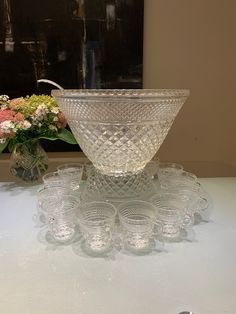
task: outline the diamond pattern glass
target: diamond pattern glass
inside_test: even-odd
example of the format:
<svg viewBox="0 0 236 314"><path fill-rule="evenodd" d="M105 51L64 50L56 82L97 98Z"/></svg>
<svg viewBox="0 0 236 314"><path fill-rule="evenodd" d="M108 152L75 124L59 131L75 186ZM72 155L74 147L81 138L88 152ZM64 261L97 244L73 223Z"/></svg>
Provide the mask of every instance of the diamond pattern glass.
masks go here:
<svg viewBox="0 0 236 314"><path fill-rule="evenodd" d="M121 175L137 173L144 168L157 152L165 138L175 118L189 94L188 90L104 90L54 90L52 93L66 117L70 127L78 143L83 151L98 170L107 175Z"/></svg>

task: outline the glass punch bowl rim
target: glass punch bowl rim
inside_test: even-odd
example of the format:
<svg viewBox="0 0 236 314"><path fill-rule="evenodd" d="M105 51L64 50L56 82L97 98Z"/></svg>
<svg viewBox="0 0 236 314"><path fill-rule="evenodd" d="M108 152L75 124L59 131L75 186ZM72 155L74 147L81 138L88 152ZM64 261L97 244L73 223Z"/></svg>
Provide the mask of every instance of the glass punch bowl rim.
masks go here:
<svg viewBox="0 0 236 314"><path fill-rule="evenodd" d="M190 89L67 89L57 90L51 90L51 95L57 99L80 99L92 101L93 100L99 100L99 99L108 101L118 99L118 100L123 99L130 100L128 99L147 100L167 99L185 98L190 95Z"/></svg>

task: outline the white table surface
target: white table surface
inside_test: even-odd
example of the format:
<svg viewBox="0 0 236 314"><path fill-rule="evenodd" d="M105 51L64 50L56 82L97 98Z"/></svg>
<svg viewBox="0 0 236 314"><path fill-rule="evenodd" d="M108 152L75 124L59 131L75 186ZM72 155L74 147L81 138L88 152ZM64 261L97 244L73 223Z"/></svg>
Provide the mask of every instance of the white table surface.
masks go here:
<svg viewBox="0 0 236 314"><path fill-rule="evenodd" d="M196 240L192 242L173 243L165 246L165 251L149 256L132 256L119 253L112 259L94 258L78 255L72 246L55 246L44 241L42 233L32 217L36 214L36 194L37 186L23 188L11 183L0 183L0 314L112 314L174 314L186 310L190 310L197 314L229 314L236 313L236 178L216 178L214 179L201 179L201 182L214 201L214 210L211 216L211 222L195 225Z"/></svg>

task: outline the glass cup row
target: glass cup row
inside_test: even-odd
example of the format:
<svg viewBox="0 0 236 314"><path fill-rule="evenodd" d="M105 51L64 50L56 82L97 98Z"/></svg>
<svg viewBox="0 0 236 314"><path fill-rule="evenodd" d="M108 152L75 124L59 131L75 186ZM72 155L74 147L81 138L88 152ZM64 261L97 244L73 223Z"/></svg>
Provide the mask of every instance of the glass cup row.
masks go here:
<svg viewBox="0 0 236 314"><path fill-rule="evenodd" d="M82 235L83 246L88 254L102 254L112 248L114 237L117 232L119 224L120 229L119 236L122 241L123 247L134 253L145 253L150 252L156 239L180 239L181 230L192 224L191 214L191 210L187 202L179 198L174 198L172 194L164 194L159 197L153 197L150 202L139 200L132 200L121 203L116 207L110 203L102 201L96 201L85 203L81 203L78 197L72 194L69 189L62 187L44 187L38 193L38 207L43 216L49 232L54 239L60 242L66 242L71 240L75 235L77 225Z"/></svg>

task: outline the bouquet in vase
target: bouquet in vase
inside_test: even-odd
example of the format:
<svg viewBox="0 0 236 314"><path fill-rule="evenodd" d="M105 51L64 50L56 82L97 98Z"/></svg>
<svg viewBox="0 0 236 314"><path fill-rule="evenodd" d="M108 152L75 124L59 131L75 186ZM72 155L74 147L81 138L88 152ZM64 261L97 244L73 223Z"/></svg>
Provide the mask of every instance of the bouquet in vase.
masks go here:
<svg viewBox="0 0 236 314"><path fill-rule="evenodd" d="M71 144L77 144L77 143L72 133L65 128L67 123L63 113L60 110L53 97L45 95L35 95L11 99L6 95L0 95L0 154L6 147L11 153L11 170L12 174L21 178L26 181L36 181L48 168L47 156L40 144L38 140L40 139L55 140L61 140Z"/></svg>

